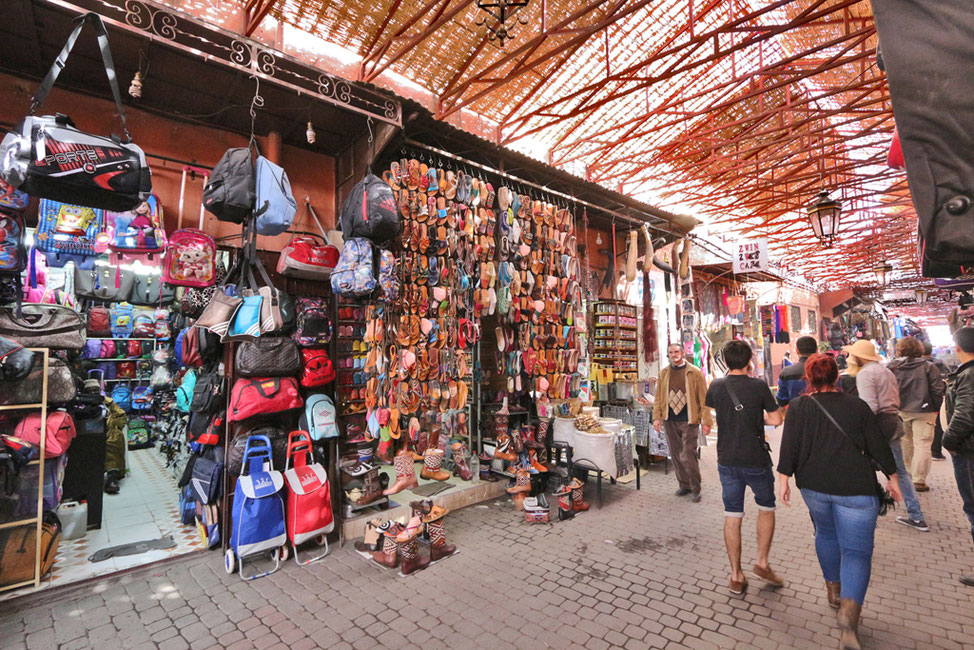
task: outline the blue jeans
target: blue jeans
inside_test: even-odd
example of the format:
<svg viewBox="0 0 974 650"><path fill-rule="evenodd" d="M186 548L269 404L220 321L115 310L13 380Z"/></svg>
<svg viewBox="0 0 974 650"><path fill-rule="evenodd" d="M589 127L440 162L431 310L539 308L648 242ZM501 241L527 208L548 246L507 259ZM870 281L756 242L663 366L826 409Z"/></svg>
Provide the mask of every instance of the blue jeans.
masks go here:
<svg viewBox="0 0 974 650"><path fill-rule="evenodd" d="M920 521L925 519L914 487L912 478L905 466L902 449L901 440L896 440L889 443L893 453L897 469L897 474L899 485L907 511L911 519L915 521Z"/></svg>
<svg viewBox="0 0 974 650"><path fill-rule="evenodd" d="M962 499L963 507L963 511L971 524L972 534L974 536L974 458L970 457L961 457L952 453L952 459L956 481Z"/></svg>
<svg viewBox="0 0 974 650"><path fill-rule="evenodd" d="M722 486L722 494L725 511L725 516L742 518L744 514L745 491L747 487L751 488L757 505L760 510L775 511L774 475L771 467L756 468L718 465L719 475Z"/></svg>
<svg viewBox="0 0 974 650"><path fill-rule="evenodd" d="M841 582L841 598L853 600L861 605L864 601L870 578L875 529L879 506L878 498L874 496L842 496L826 494L802 488L801 493L815 525L815 541L816 551L825 580L831 582Z"/></svg>

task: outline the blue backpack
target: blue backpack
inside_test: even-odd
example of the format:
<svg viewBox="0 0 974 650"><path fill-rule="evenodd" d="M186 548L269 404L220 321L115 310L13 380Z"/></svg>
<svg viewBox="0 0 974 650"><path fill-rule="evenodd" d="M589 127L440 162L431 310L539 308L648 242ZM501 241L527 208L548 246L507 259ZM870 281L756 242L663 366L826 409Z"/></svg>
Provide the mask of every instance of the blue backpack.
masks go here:
<svg viewBox="0 0 974 650"><path fill-rule="evenodd" d="M152 406L152 388L145 386L137 386L132 392L132 409L138 411L143 411L150 410Z"/></svg>
<svg viewBox="0 0 974 650"><path fill-rule="evenodd" d="M34 236L35 247L46 254L48 266L63 267L69 261L75 261L80 268L91 269L94 263L96 238L104 229L104 211L100 209L68 204L48 199L41 199L38 208L38 226Z"/></svg>
<svg viewBox="0 0 974 650"><path fill-rule="evenodd" d="M183 525L191 525L195 523L195 509L196 503L191 486L187 485L179 491L179 500L180 520Z"/></svg>
<svg viewBox="0 0 974 650"><path fill-rule="evenodd" d="M305 405L305 409L299 420L299 428L308 432L314 440L338 437L339 433L336 421L336 409L332 400L328 395L316 393L308 396Z"/></svg>
<svg viewBox="0 0 974 650"><path fill-rule="evenodd" d="M290 227L296 213L297 207L286 172L279 166L262 156L258 156L256 164L256 208L257 220L256 224L257 234L273 236L286 232Z"/></svg>
<svg viewBox="0 0 974 650"><path fill-rule="evenodd" d="M176 409L185 413L189 413L196 384L196 374L194 370L188 370L183 377L182 382L176 391Z"/></svg>
<svg viewBox="0 0 974 650"><path fill-rule="evenodd" d="M111 398L119 408L126 412L130 411L132 407L132 391L128 386L120 384L111 391Z"/></svg>
<svg viewBox="0 0 974 650"><path fill-rule="evenodd" d="M359 296L364 296L372 293L376 285L372 244L368 239L360 238L353 238L345 241L337 264L331 275L331 281L332 291L337 294Z"/></svg>

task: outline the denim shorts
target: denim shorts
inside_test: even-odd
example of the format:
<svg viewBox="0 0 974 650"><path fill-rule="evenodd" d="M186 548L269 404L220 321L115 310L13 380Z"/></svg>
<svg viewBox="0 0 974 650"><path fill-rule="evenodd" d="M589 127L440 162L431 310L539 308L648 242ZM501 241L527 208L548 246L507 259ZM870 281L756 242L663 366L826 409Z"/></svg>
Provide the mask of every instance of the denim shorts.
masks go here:
<svg viewBox="0 0 974 650"><path fill-rule="evenodd" d="M731 517L744 517L745 488L749 486L754 494L755 501L761 511L775 511L774 475L771 467L760 468L725 466L718 464L719 476L721 480L725 515Z"/></svg>

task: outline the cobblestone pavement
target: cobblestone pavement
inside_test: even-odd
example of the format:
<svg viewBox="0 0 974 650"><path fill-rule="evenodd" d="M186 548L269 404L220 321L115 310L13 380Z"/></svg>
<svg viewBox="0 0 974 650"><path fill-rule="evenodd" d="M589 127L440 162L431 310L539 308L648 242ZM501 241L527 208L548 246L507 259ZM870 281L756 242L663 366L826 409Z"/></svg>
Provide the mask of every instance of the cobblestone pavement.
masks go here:
<svg viewBox="0 0 974 650"><path fill-rule="evenodd" d="M274 575L247 583L225 573L219 553L207 553L87 584L72 591L31 596L0 607L0 646L12 648L257 648L424 648L648 648L677 647L805 648L838 647L833 612L827 606L806 509L796 495L791 509L780 508L771 564L788 583L776 592L753 581L745 597L730 596L726 587L728 571L721 533L722 513L713 446L703 450L704 500L698 505L674 496L675 479L656 466L645 479L640 493L630 485L605 486L603 507L550 526L526 524L507 499L458 511L446 518L446 536L460 548L460 553L407 578L361 559L348 544L317 564L301 568L290 562ZM958 584L958 573L974 570L974 551L948 463L935 463L929 481L932 491L921 496L931 533L923 534L896 524L892 515L881 520L862 629L866 648L970 648L974 643L974 589ZM755 507L748 505L744 562L753 562ZM594 502L594 486L586 487L586 499Z"/></svg>

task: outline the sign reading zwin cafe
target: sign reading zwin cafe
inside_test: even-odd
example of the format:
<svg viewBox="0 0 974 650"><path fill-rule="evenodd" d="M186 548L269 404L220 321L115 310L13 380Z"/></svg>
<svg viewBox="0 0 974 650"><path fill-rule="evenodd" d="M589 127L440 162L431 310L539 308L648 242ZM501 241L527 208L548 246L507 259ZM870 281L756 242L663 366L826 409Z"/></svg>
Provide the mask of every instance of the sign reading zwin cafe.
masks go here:
<svg viewBox="0 0 974 650"><path fill-rule="evenodd" d="M769 269L768 254L768 244L766 238L761 240L745 241L741 241L737 243L733 261L733 273L738 274L757 271L765 271Z"/></svg>

